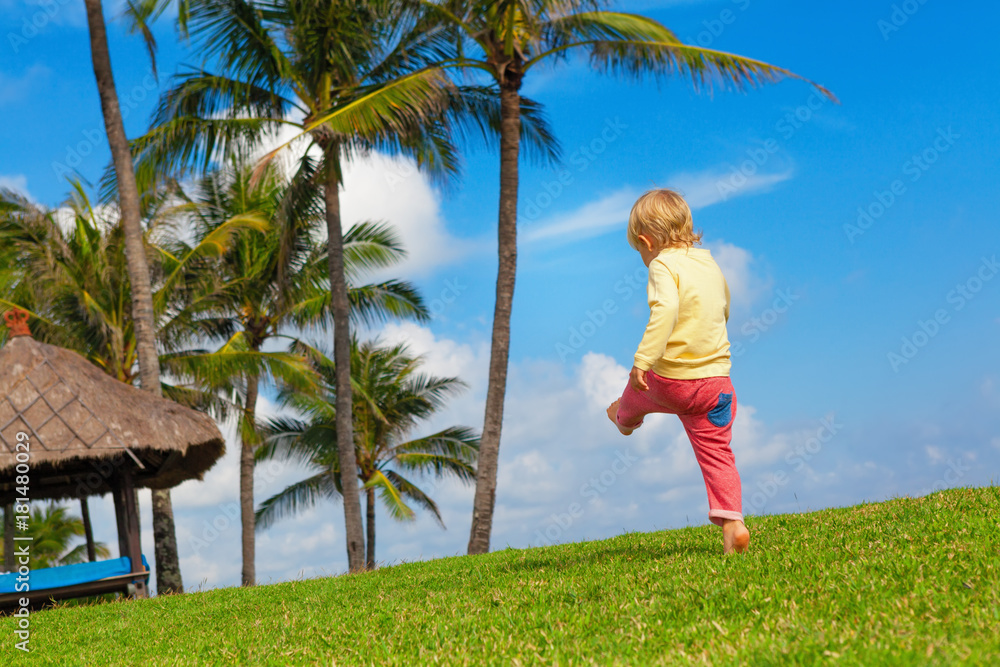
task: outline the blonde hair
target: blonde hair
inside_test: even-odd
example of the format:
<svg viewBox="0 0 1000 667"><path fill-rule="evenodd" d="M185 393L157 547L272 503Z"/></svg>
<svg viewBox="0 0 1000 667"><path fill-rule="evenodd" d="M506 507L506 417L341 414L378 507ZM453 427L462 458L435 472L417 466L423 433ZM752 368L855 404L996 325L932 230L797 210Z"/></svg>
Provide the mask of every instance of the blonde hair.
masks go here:
<svg viewBox="0 0 1000 667"><path fill-rule="evenodd" d="M643 235L649 238L661 248L676 246L689 246L701 243L702 233L694 231L692 214L688 205L681 195L675 191L666 188L648 191L639 198L632 208L628 222L627 237L629 244L638 251L641 246L638 236Z"/></svg>

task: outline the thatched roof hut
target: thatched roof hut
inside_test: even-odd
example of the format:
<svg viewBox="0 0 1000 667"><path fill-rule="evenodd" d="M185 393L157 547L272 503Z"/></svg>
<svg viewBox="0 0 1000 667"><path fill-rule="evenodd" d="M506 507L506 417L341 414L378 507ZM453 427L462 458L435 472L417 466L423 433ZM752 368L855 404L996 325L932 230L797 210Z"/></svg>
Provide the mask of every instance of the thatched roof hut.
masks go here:
<svg viewBox="0 0 1000 667"><path fill-rule="evenodd" d="M136 487L169 488L191 478L200 479L224 453L224 440L214 420L207 415L113 379L75 352L36 341L28 334L13 335L0 352L0 503L8 503L14 497L17 432L29 433L32 497L59 499L103 494L111 491L110 476L100 472L109 468L108 461L126 457L135 464L134 479Z"/></svg>
<svg viewBox="0 0 1000 667"><path fill-rule="evenodd" d="M126 575L30 593L31 603L42 602L51 596L76 597L128 585L131 593L145 598L148 572L143 569L136 488L169 488L189 479L200 479L224 453L224 440L214 420L204 414L120 382L106 374L75 352L36 341L31 337L25 311L13 310L3 313L12 336L0 351L0 505L8 506L26 492L31 500L78 498L111 493L115 506L120 555L128 559L130 571ZM12 553L12 527L5 527L5 553ZM17 603L20 594L0 594L0 604ZM88 545L93 540L88 529Z"/></svg>

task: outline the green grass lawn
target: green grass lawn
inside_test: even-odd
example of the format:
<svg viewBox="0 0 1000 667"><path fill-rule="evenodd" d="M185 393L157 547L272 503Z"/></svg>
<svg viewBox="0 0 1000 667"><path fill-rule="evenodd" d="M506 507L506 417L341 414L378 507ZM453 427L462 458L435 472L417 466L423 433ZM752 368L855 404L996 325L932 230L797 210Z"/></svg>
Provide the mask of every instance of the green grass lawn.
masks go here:
<svg viewBox="0 0 1000 667"><path fill-rule="evenodd" d="M407 665L416 664L507 664L918 665L947 664L1000 665L1000 487L993 486L808 513L747 518L753 541L747 555L723 557L720 530L713 526L625 535L608 540L400 565L365 574L72 608L53 609L32 615L32 654L15 656L12 619L0 619L3 663L114 665L237 664Z"/></svg>

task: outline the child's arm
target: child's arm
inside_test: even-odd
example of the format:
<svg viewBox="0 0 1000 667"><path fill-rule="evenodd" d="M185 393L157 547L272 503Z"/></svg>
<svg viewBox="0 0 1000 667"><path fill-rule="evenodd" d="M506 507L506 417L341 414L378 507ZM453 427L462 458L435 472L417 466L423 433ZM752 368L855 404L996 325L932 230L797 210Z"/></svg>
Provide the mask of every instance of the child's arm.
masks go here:
<svg viewBox="0 0 1000 667"><path fill-rule="evenodd" d="M634 386L637 378L641 380L639 389L645 389L645 374L663 355L670 336L677 322L679 303L678 289L673 275L662 261L655 259L649 264L649 280L647 288L648 301L650 308L650 318L634 359L634 365L632 376Z"/></svg>

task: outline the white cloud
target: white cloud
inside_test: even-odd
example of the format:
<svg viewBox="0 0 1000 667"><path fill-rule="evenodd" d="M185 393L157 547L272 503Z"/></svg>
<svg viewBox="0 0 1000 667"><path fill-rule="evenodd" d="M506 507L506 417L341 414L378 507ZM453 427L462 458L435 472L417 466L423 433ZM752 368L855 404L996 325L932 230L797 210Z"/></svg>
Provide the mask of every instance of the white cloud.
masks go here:
<svg viewBox="0 0 1000 667"><path fill-rule="evenodd" d="M461 240L448 233L440 209L440 195L432 186L427 176L418 170L414 161L408 158L391 157L376 153L367 156L355 158L346 166L341 203L344 229L355 223L367 220L389 222L397 231L409 256L402 263L390 269L393 276L425 275L435 268L448 264L481 247L479 243Z"/></svg>
<svg viewBox="0 0 1000 667"><path fill-rule="evenodd" d="M733 426L733 449L739 466L751 466L774 463L790 450L789 439L788 435L783 433L767 434L764 424L755 417L757 409L751 405L737 402L737 413ZM739 398L739 388L736 387L737 401Z"/></svg>
<svg viewBox="0 0 1000 667"><path fill-rule="evenodd" d="M470 253L484 250L490 246L482 242L459 239L449 234L441 213L441 195L412 159L373 152L366 155L353 155L345 163L340 197L342 230L346 230L358 222L370 221L390 223L399 236L408 257L402 262L374 275L373 279L422 277L437 268L455 261ZM278 162L286 171L292 168L305 153L309 144L307 136L295 141L279 155ZM293 126L284 126L273 139L264 142L253 157L259 158L296 137L301 132ZM315 158L320 156L315 146L309 152ZM289 118L295 122L302 120L300 114ZM325 227L320 236L325 239Z"/></svg>
<svg viewBox="0 0 1000 667"><path fill-rule="evenodd" d="M557 218L531 230L525 234L525 242L530 243L554 238L580 239L622 229L631 207L639 193L629 188L625 188L602 199L587 204L571 214ZM769 276L761 275L752 253L748 250L720 240L706 242L704 246L710 250L729 284L734 311L748 308L774 285Z"/></svg>
<svg viewBox="0 0 1000 667"><path fill-rule="evenodd" d="M930 445L926 445L924 448L928 458L929 463L936 464L943 460L945 455L943 451L938 447Z"/></svg>
<svg viewBox="0 0 1000 667"><path fill-rule="evenodd" d="M24 175L19 174L15 175L0 175L0 189L6 189L13 190L22 195L30 197L27 186L27 179Z"/></svg>
<svg viewBox="0 0 1000 667"><path fill-rule="evenodd" d="M0 107L22 101L31 91L35 87L40 84L51 74L51 70L46 66L40 63L35 63L19 75L10 75L0 71Z"/></svg>
<svg viewBox="0 0 1000 667"><path fill-rule="evenodd" d="M525 242L537 242L541 241L567 243L602 235L614 231L624 231L631 208L641 191L630 186L625 186L610 194L588 203L571 212L555 216L530 227L524 234ZM773 186L791 178L792 171L774 174L758 173L738 182L738 186L730 184L731 172L720 168L694 173L679 173L667 179L662 185L676 189L684 196L692 210L699 210L734 197L754 194L770 190Z"/></svg>
<svg viewBox="0 0 1000 667"><path fill-rule="evenodd" d="M755 259L752 253L748 250L723 241L706 242L705 247L709 249L725 277L730 290L732 310L736 311L750 307L758 298L773 286L773 281L767 276L761 275L760 268L756 266Z"/></svg>
<svg viewBox="0 0 1000 667"><path fill-rule="evenodd" d="M994 376L985 376L980 385L980 392L982 397L986 404L996 408L1000 408L1000 389Z"/></svg>
<svg viewBox="0 0 1000 667"><path fill-rule="evenodd" d="M693 173L683 173L673 176L668 182L668 186L677 189L685 198L693 210L702 209L735 197L744 196L770 191L774 186L791 178L793 174L790 170L779 173L756 173L747 177L735 177L731 170L714 169Z"/></svg>
<svg viewBox="0 0 1000 667"><path fill-rule="evenodd" d="M582 356L580 373L582 389L587 399L588 408L592 410L605 409L623 390L628 379L629 369L624 368L612 358L606 355L593 352L588 352Z"/></svg>
<svg viewBox="0 0 1000 667"><path fill-rule="evenodd" d="M529 228L524 235L524 240L528 243L545 240L560 239L564 242L576 241L604 234L616 229L623 229L631 207L640 193L631 187L625 187L596 201L590 202L570 213L554 217Z"/></svg>
<svg viewBox="0 0 1000 667"><path fill-rule="evenodd" d="M410 322L389 322L380 330L378 339L388 345L406 344L410 353L423 356L422 372L439 376L460 377L469 384L478 385L486 382L489 348L484 342L475 347L467 343L460 343L450 339L438 339L429 328Z"/></svg>

